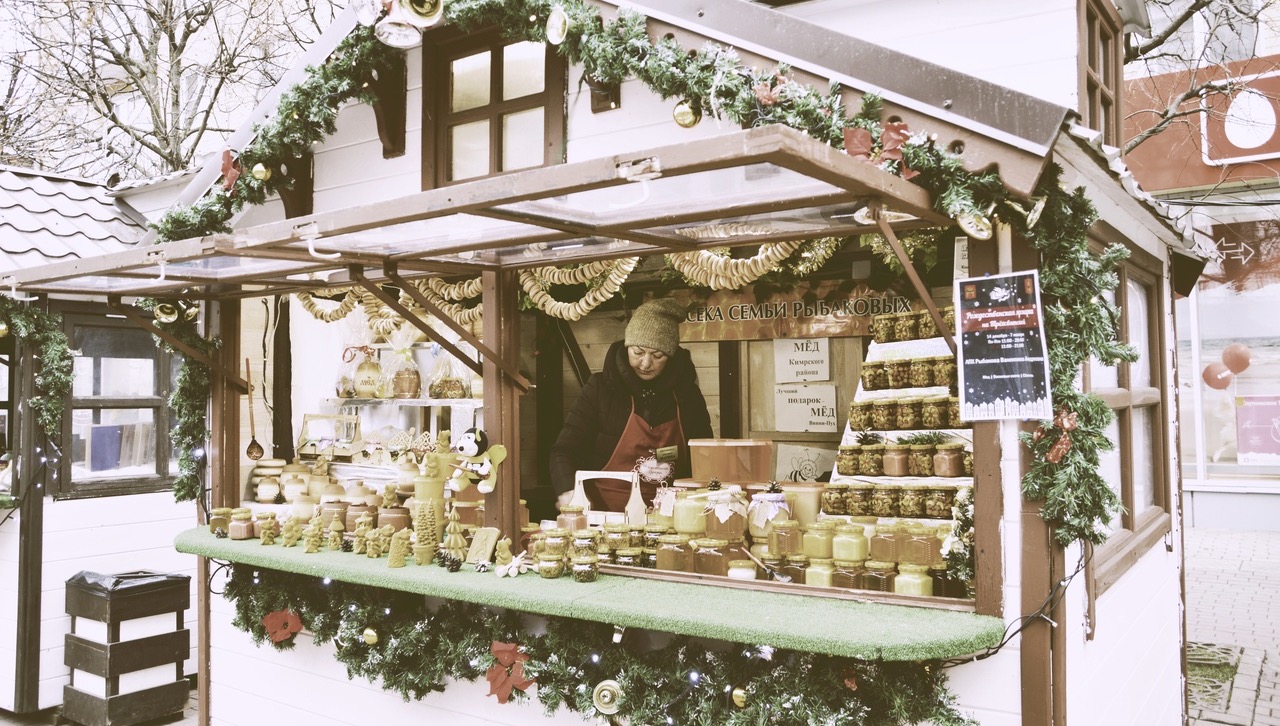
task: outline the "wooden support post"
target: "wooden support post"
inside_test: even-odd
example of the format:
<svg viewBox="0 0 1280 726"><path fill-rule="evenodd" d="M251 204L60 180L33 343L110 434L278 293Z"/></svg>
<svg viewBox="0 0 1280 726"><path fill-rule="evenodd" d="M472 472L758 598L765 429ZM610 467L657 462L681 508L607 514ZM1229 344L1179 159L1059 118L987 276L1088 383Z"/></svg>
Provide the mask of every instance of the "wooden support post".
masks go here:
<svg viewBox="0 0 1280 726"><path fill-rule="evenodd" d="M44 477L39 461L41 454L34 451L45 439L37 427L33 409L27 406L16 422L13 465L14 494L20 501L17 581L16 666L14 712L25 713L37 710L39 701L43 574L43 512L45 500ZM36 395L34 380L37 363L33 347L19 340L16 344L14 358L18 363L16 392L19 401L29 401ZM70 432L70 411L65 411L63 425L64 432Z"/></svg>
<svg viewBox="0 0 1280 726"><path fill-rule="evenodd" d="M535 346L536 416L537 424L535 430L537 484L548 496L529 496L531 508L537 503L552 501L555 483L550 478L550 452L565 419L563 370L564 354L557 324L564 322L541 313L535 315ZM554 508L548 507L531 511L531 520L536 521L555 515Z"/></svg>
<svg viewBox="0 0 1280 726"><path fill-rule="evenodd" d="M494 358L484 357L483 362L485 427L490 442L507 446L507 459L501 468L497 488L486 497L485 525L499 528L507 536L516 536L519 532L521 437L519 429L519 398L521 391L512 376L505 375ZM517 273L513 271L487 271L482 273L483 339L499 354L514 355L519 349L519 330Z"/></svg>
<svg viewBox="0 0 1280 726"><path fill-rule="evenodd" d="M374 97L373 108L384 159L404 156L406 143L407 109L407 77L405 55L400 53L395 61L377 77L371 81L369 89Z"/></svg>
<svg viewBox="0 0 1280 726"><path fill-rule="evenodd" d="M720 397L720 438L740 438L743 434L742 399L742 384L740 355L741 345L740 341L720 341L718 346L719 393Z"/></svg>

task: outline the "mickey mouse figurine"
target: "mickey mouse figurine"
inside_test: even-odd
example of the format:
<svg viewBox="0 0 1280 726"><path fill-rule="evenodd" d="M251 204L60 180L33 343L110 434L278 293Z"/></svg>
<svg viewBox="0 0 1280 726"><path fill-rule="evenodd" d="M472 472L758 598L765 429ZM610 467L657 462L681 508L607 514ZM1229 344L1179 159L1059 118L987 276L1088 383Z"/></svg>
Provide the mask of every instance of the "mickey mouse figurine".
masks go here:
<svg viewBox="0 0 1280 726"><path fill-rule="evenodd" d="M505 460L507 453L505 446L499 444L490 447L485 432L477 428L470 428L465 431L453 448L459 457L458 463L453 464L454 472L447 483L452 491L460 491L475 482L480 493L488 494L494 490L497 478L497 468Z"/></svg>

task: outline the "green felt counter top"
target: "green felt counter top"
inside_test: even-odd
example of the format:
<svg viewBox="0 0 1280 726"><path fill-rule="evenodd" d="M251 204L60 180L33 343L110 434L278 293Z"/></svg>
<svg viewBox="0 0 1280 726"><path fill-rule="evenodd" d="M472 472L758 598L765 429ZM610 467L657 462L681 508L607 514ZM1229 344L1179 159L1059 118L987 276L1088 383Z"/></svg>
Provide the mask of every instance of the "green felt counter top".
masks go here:
<svg viewBox="0 0 1280 726"><path fill-rule="evenodd" d="M216 538L205 528L196 528L179 534L174 545L181 552L289 572L539 614L560 616L672 633L866 659L922 660L958 657L998 645L1005 625L997 618L965 612L760 591L602 574L594 584L577 583L570 576L550 581L530 573L514 579L464 570L453 574L438 566L387 568L385 559L375 561L348 553L326 552L304 555L302 547L262 546L257 539L240 541Z"/></svg>

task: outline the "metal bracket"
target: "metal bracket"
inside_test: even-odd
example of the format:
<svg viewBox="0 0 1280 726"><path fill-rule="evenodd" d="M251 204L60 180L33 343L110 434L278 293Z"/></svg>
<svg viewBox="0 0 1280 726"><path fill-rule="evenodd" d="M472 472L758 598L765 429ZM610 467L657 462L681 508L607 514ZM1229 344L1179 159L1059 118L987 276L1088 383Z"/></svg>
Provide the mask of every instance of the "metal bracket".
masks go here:
<svg viewBox="0 0 1280 726"><path fill-rule="evenodd" d="M197 361L223 376L229 384L241 393L248 394L249 384L235 372L224 368L215 363L210 357L187 344L163 329L153 325L151 321L139 314L136 308L131 305L124 305L120 296L108 296L107 305L114 311L122 315L140 328L160 338L180 351L186 356Z"/></svg>
<svg viewBox="0 0 1280 726"><path fill-rule="evenodd" d="M951 331L946 327L940 312L934 303L932 297L888 222L881 213L882 209L878 201L874 200L869 203L876 222L881 232L886 238L916 291L934 321L935 325L942 335L954 355L958 349Z"/></svg>
<svg viewBox="0 0 1280 726"><path fill-rule="evenodd" d="M515 365L505 359L460 325L446 313L428 299L411 283L399 275L396 263L386 262L383 271L387 278L426 311L436 317L462 339L471 345L484 357L492 362L516 384L523 394L532 389L532 383L520 373ZM428 336L440 343L448 349L453 348L439 338L434 330L424 330ZM364 281L363 275L356 276L353 267L353 277ZM408 315L406 319L417 320L416 316ZM429 327L422 321L419 328ZM405 316L403 312L393 307L392 309Z"/></svg>

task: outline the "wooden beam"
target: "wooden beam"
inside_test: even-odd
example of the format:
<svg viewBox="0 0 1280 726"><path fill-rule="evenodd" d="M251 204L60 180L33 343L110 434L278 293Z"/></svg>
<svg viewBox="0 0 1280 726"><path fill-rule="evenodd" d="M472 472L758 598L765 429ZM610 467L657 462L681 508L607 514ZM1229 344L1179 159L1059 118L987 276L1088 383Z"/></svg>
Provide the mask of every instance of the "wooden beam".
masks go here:
<svg viewBox="0 0 1280 726"><path fill-rule="evenodd" d="M180 351L186 356L208 366L213 372L218 366L209 356L185 343L161 327L152 324L152 321L140 315L132 305L124 305L119 296L108 296L108 305L111 309L120 314L140 328L160 338ZM232 372L233 368L220 370L220 375L241 393L248 393L248 383L236 373Z"/></svg>
<svg viewBox="0 0 1280 726"><path fill-rule="evenodd" d="M369 280L359 266L351 266L351 276L354 281L372 294L393 311L402 317L406 323L414 326L477 374L484 375L481 365L442 336L391 295L382 289L380 285Z"/></svg>
<svg viewBox="0 0 1280 726"><path fill-rule="evenodd" d="M14 703L14 712L21 713L35 711L39 708L41 615L43 572L43 512L45 500L44 478L39 462L40 454L34 450L44 438L38 431L33 410L27 408L17 420L17 440L14 448L17 454L12 460L14 493L20 501L17 586L18 591L15 656L16 669ZM18 362L18 401L29 401L36 395L34 379L37 363L34 350L30 346L18 341L14 356ZM64 441L71 428L69 414L63 416ZM70 466L60 469L69 473ZM47 305L47 301L41 301L38 305Z"/></svg>
<svg viewBox="0 0 1280 726"><path fill-rule="evenodd" d="M507 449L507 461L501 466L497 488L486 496L485 523L510 536L518 535L520 524L519 502L521 490L521 435L519 424L520 389L512 376L505 374L495 359L486 357L483 361L485 429L491 443L502 443ZM519 329L517 272L512 271L482 273L482 303L486 312L483 319L483 337L499 350L518 351L520 343Z"/></svg>
<svg viewBox="0 0 1280 726"><path fill-rule="evenodd" d="M407 78L405 54L400 54L396 61L370 83L369 89L374 97L373 108L384 159L404 156L406 143L407 93Z"/></svg>
<svg viewBox="0 0 1280 726"><path fill-rule="evenodd" d="M585 386L591 374L591 370L571 328L568 321L556 319L556 327L561 339L564 351L568 356L570 365L580 386Z"/></svg>
<svg viewBox="0 0 1280 726"><path fill-rule="evenodd" d="M923 282L892 228L880 213L879 203L873 200L872 204L876 222L884 236L885 236L913 286L934 321L935 325L948 345L954 355L957 347L951 331L945 324L940 312L934 303L930 292Z"/></svg>
<svg viewBox="0 0 1280 726"><path fill-rule="evenodd" d="M565 358L557 323L564 322L539 312L535 317L535 347L536 415L537 425L535 431L537 474L537 485L544 486L549 495L543 498L529 497L531 503L540 500L549 502L555 498L550 493L554 485L550 477L550 452L563 424L565 415L564 402L563 363ZM554 517L553 508L535 513L530 512L532 521L538 521L550 513Z"/></svg>
<svg viewBox="0 0 1280 726"><path fill-rule="evenodd" d="M295 439L292 421L292 351L290 329L291 318L289 296L275 296L272 306L277 317L272 346L272 448L274 458L293 459L295 451L294 447Z"/></svg>
<svg viewBox="0 0 1280 726"><path fill-rule="evenodd" d="M502 372L506 373L520 389L522 393L530 391L531 383L519 371L517 366L487 345L454 320L418 290L416 286L402 278L398 273L395 263L389 261L384 267L384 273L388 279L425 310L436 317L462 339L471 345L486 359L492 360ZM519 351L518 344L511 351ZM514 278L511 284L518 286Z"/></svg>

